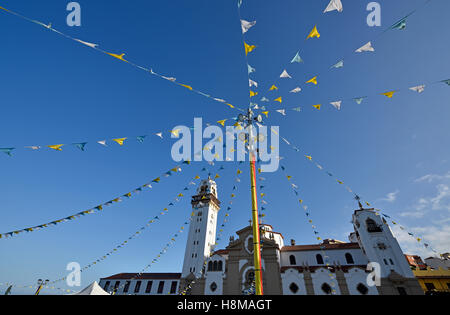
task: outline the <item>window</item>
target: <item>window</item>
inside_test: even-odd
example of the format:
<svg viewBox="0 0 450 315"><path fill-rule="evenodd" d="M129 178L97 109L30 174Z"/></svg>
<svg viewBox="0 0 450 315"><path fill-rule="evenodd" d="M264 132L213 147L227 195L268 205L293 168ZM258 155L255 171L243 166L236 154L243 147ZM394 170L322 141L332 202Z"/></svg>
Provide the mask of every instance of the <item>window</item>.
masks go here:
<svg viewBox="0 0 450 315"><path fill-rule="evenodd" d="M399 295L407 295L406 289L403 287L397 287L397 289L399 293Z"/></svg>
<svg viewBox="0 0 450 315"><path fill-rule="evenodd" d="M367 294L369 290L368 289L364 284L360 283L357 286L357 290L360 294L365 295Z"/></svg>
<svg viewBox="0 0 450 315"><path fill-rule="evenodd" d="M394 265L394 263L392 259L389 259L391 265Z"/></svg>
<svg viewBox="0 0 450 315"><path fill-rule="evenodd" d="M217 271L218 267L218 262L216 261L214 261L213 266L213 271Z"/></svg>
<svg viewBox="0 0 450 315"><path fill-rule="evenodd" d="M213 265L212 261L209 261L208 266L208 271L212 271L213 267Z"/></svg>
<svg viewBox="0 0 450 315"><path fill-rule="evenodd" d="M126 293L128 292L130 285L130 281L126 281L123 292Z"/></svg>
<svg viewBox="0 0 450 315"><path fill-rule="evenodd" d="M146 288L145 293L151 293L151 292L153 281L148 281L147 284Z"/></svg>
<svg viewBox="0 0 450 315"><path fill-rule="evenodd" d="M106 281L105 285L104 286L104 290L107 291L108 291L110 285L110 281Z"/></svg>
<svg viewBox="0 0 450 315"><path fill-rule="evenodd" d="M137 281L136 284L134 291L134 293L139 293L141 285L141 281Z"/></svg>
<svg viewBox="0 0 450 315"><path fill-rule="evenodd" d="M368 218L366 221L366 224L368 232L379 232L383 231L381 229L376 223L373 219Z"/></svg>
<svg viewBox="0 0 450 315"><path fill-rule="evenodd" d="M247 248L248 252L253 253L254 246L253 242L253 238L251 236L248 240L247 244Z"/></svg>
<svg viewBox="0 0 450 315"><path fill-rule="evenodd" d="M162 294L164 289L164 281L160 281L159 284L157 292L158 294Z"/></svg>
<svg viewBox="0 0 450 315"><path fill-rule="evenodd" d="M388 263L386 259L383 259L383 260L386 266L387 264L388 266Z"/></svg>
<svg viewBox="0 0 450 315"><path fill-rule="evenodd" d="M433 283L425 283L425 288L426 286L427 291L432 291L436 289Z"/></svg>
<svg viewBox="0 0 450 315"><path fill-rule="evenodd" d="M324 264L323 258L321 254L317 254L316 257L317 264Z"/></svg>
<svg viewBox="0 0 450 315"><path fill-rule="evenodd" d="M170 294L175 294L177 289L177 281L172 281L171 285Z"/></svg>
<svg viewBox="0 0 450 315"><path fill-rule="evenodd" d="M290 255L289 259L290 261L290 265L296 265L296 259L294 255Z"/></svg>
<svg viewBox="0 0 450 315"><path fill-rule="evenodd" d="M331 285L326 284L328 283L323 283L321 287L321 288L324 293L328 295L331 294L332 290L330 286Z"/></svg>
<svg viewBox="0 0 450 315"><path fill-rule="evenodd" d="M247 275L246 280L247 278L247 283L249 284L253 283L255 279L255 275L254 271L250 271Z"/></svg>
<svg viewBox="0 0 450 315"><path fill-rule="evenodd" d="M290 291L295 294L298 292L299 288L297 284L295 283L291 283L289 287Z"/></svg>
<svg viewBox="0 0 450 315"><path fill-rule="evenodd" d="M210 288L211 292L215 292L217 289L217 285L214 281L210 286Z"/></svg>
<svg viewBox="0 0 450 315"><path fill-rule="evenodd" d="M354 260L351 254L350 253L346 253L345 256L347 263L348 264L354 264Z"/></svg>
<svg viewBox="0 0 450 315"><path fill-rule="evenodd" d="M120 281L116 281L114 287L114 291L116 292L120 284Z"/></svg>
<svg viewBox="0 0 450 315"><path fill-rule="evenodd" d="M223 269L223 263L224 262L220 261L218 263L218 271L222 271Z"/></svg>

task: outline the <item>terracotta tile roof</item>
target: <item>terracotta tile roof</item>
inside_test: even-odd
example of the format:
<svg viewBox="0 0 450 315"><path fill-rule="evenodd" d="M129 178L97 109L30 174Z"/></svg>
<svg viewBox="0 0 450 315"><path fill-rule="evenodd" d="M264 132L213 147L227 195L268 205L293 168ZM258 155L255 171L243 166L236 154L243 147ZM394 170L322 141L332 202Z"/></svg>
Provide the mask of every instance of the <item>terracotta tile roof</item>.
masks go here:
<svg viewBox="0 0 450 315"><path fill-rule="evenodd" d="M229 251L225 249L220 249L222 250L218 250L213 253L215 256L215 254L220 255L226 255L230 252Z"/></svg>
<svg viewBox="0 0 450 315"><path fill-rule="evenodd" d="M144 273L139 276L138 277L138 273L122 273L114 275L113 275L109 277L99 279L102 280L128 280L132 278L138 280L171 280L177 280L181 278L181 273Z"/></svg>
<svg viewBox="0 0 450 315"><path fill-rule="evenodd" d="M357 243L339 243L337 244L325 244L303 245L285 246L280 250L283 251L287 251L285 252L294 251L301 251L322 250L320 249L329 250L350 249L360 249L359 244Z"/></svg>

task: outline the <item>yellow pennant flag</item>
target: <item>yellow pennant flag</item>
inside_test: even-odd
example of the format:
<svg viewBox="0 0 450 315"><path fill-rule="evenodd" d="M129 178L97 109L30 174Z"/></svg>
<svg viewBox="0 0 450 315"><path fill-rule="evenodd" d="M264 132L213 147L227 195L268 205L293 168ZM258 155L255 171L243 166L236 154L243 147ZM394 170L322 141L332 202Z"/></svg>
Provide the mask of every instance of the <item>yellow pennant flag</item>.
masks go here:
<svg viewBox="0 0 450 315"><path fill-rule="evenodd" d="M216 179L220 177L217 173L215 176L215 180Z"/></svg>
<svg viewBox="0 0 450 315"><path fill-rule="evenodd" d="M200 177L198 175L193 178L195 179L200 179Z"/></svg>
<svg viewBox="0 0 450 315"><path fill-rule="evenodd" d="M382 95L387 96L385 97L391 98L393 97L396 91L389 91L391 92L382 93Z"/></svg>
<svg viewBox="0 0 450 315"><path fill-rule="evenodd" d="M48 147L54 150L58 151L62 151L61 147L65 145L63 144L59 144L61 145L49 145Z"/></svg>
<svg viewBox="0 0 450 315"><path fill-rule="evenodd" d="M319 32L318 31L317 26L316 24L308 36L307 39L317 37L315 38L320 38L320 36L321 36Z"/></svg>
<svg viewBox="0 0 450 315"><path fill-rule="evenodd" d="M106 53L109 55L122 61L128 62L124 59L125 58L123 58L125 54L121 54L121 55L110 53Z"/></svg>
<svg viewBox="0 0 450 315"><path fill-rule="evenodd" d="M299 201L302 205L303 202L304 201L300 199Z"/></svg>
<svg viewBox="0 0 450 315"><path fill-rule="evenodd" d="M266 111L261 113L264 114L268 119L268 115L269 111Z"/></svg>
<svg viewBox="0 0 450 315"><path fill-rule="evenodd" d="M245 54L248 55L248 53L252 52L256 47L255 45L248 45L248 44L244 42L245 50Z"/></svg>
<svg viewBox="0 0 450 315"><path fill-rule="evenodd" d="M269 91L278 90L278 87L274 85L272 85L272 86L269 90Z"/></svg>
<svg viewBox="0 0 450 315"><path fill-rule="evenodd" d="M180 84L180 86L182 86L192 91L193 89L191 86L183 84Z"/></svg>
<svg viewBox="0 0 450 315"><path fill-rule="evenodd" d="M179 137L179 134L180 130L178 129L174 130L172 130L170 131L173 136L177 138Z"/></svg>
<svg viewBox="0 0 450 315"><path fill-rule="evenodd" d="M228 120L226 118L225 120L221 120L217 122L222 125L223 126L224 126L226 121Z"/></svg>
<svg viewBox="0 0 450 315"><path fill-rule="evenodd" d="M258 92L255 92L250 90L250 97L254 97L254 96L258 95Z"/></svg>
<svg viewBox="0 0 450 315"><path fill-rule="evenodd" d="M274 100L275 101L276 101L280 103L282 103L282 97L280 97Z"/></svg>
<svg viewBox="0 0 450 315"><path fill-rule="evenodd" d="M290 180L291 180L292 176L287 176L287 179Z"/></svg>
<svg viewBox="0 0 450 315"><path fill-rule="evenodd" d="M178 172L178 168L175 168L171 169L171 171L176 172Z"/></svg>
<svg viewBox="0 0 450 315"><path fill-rule="evenodd" d="M114 141L120 145L121 146L123 146L124 142L127 138L120 138L118 139L113 139L113 141Z"/></svg>
<svg viewBox="0 0 450 315"><path fill-rule="evenodd" d="M231 104L227 103L225 104L231 108L236 108Z"/></svg>
<svg viewBox="0 0 450 315"><path fill-rule="evenodd" d="M321 104L317 104L319 105L314 105L312 106L318 110L322 109L321 108Z"/></svg>
<svg viewBox="0 0 450 315"><path fill-rule="evenodd" d="M311 79L305 82L308 83L314 83L312 84L317 85L318 84L317 77L317 76L314 77Z"/></svg>
<svg viewBox="0 0 450 315"><path fill-rule="evenodd" d="M306 156L305 154L305 156L308 160L312 161L312 156Z"/></svg>
<svg viewBox="0 0 450 315"><path fill-rule="evenodd" d="M243 172L238 169L237 172L238 175L242 173Z"/></svg>
<svg viewBox="0 0 450 315"><path fill-rule="evenodd" d="M183 197L183 194L181 193L177 196L179 197Z"/></svg>

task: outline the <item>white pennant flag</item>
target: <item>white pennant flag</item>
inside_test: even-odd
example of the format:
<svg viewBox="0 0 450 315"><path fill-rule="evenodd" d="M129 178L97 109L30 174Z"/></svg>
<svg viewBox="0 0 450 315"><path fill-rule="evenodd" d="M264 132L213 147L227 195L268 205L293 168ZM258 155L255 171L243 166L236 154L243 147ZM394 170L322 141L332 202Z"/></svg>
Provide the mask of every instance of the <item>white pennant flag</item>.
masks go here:
<svg viewBox="0 0 450 315"><path fill-rule="evenodd" d="M162 139L163 139L163 137L162 132L158 133L154 134Z"/></svg>
<svg viewBox="0 0 450 315"><path fill-rule="evenodd" d="M292 78L287 72L285 69L280 76L280 78Z"/></svg>
<svg viewBox="0 0 450 315"><path fill-rule="evenodd" d="M249 87L256 86L254 87L258 87L258 83L250 79L249 80Z"/></svg>
<svg viewBox="0 0 450 315"><path fill-rule="evenodd" d="M342 109L341 108L342 101L338 101L334 102L331 102L331 106L332 105L338 110Z"/></svg>
<svg viewBox="0 0 450 315"><path fill-rule="evenodd" d="M241 20L242 33L244 34L252 27L256 24L256 21L250 22L249 22L245 20Z"/></svg>
<svg viewBox="0 0 450 315"><path fill-rule="evenodd" d="M92 43L86 42L78 39L74 39L77 41L85 45L95 49L96 48L100 45Z"/></svg>
<svg viewBox="0 0 450 315"><path fill-rule="evenodd" d="M176 81L176 78L172 77L168 77L162 76L161 77L169 81L174 82Z"/></svg>
<svg viewBox="0 0 450 315"><path fill-rule="evenodd" d="M329 12L336 10L339 12L343 12L343 6L341 0L331 0L327 7L326 8L324 12L324 13Z"/></svg>
<svg viewBox="0 0 450 315"><path fill-rule="evenodd" d="M290 93L297 93L301 92L302 89L299 87L296 88L290 91Z"/></svg>
<svg viewBox="0 0 450 315"><path fill-rule="evenodd" d="M371 42L368 42L368 43L356 50L355 52L359 53L364 52L372 52L376 50L372 47L372 46Z"/></svg>
<svg viewBox="0 0 450 315"><path fill-rule="evenodd" d="M38 150L42 147L38 146L27 146L26 148L33 150Z"/></svg>
<svg viewBox="0 0 450 315"><path fill-rule="evenodd" d="M286 116L286 113L284 109L280 110L276 110L276 111L284 116Z"/></svg>
<svg viewBox="0 0 450 315"><path fill-rule="evenodd" d="M411 87L410 90L420 93L424 92L425 88L425 85L419 85L421 86Z"/></svg>
<svg viewBox="0 0 450 315"><path fill-rule="evenodd" d="M96 142L104 146L108 146L106 144L106 140L101 140L103 141L98 141Z"/></svg>

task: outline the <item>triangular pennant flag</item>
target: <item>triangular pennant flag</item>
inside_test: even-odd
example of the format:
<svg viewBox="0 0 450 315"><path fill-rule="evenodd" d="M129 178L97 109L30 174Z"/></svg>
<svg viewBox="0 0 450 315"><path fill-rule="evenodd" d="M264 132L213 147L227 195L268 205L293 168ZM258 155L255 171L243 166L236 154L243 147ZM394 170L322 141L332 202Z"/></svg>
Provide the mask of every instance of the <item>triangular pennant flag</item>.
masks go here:
<svg viewBox="0 0 450 315"><path fill-rule="evenodd" d="M318 84L317 80L317 76L316 76L311 79L305 82L308 83L314 83L312 84L317 85Z"/></svg>
<svg viewBox="0 0 450 315"><path fill-rule="evenodd" d="M366 97L360 97L358 98L354 98L355 102L359 105L362 103L365 98Z"/></svg>
<svg viewBox="0 0 450 315"><path fill-rule="evenodd" d="M332 105L338 110L342 109L341 108L342 101L338 101L334 102L331 102L331 106Z"/></svg>
<svg viewBox="0 0 450 315"><path fill-rule="evenodd" d="M85 151L85 147L87 143L85 142L83 143L74 143L73 145L80 149L81 151Z"/></svg>
<svg viewBox="0 0 450 315"><path fill-rule="evenodd" d="M39 146L26 146L28 147L24 147L32 150L38 150L42 148Z"/></svg>
<svg viewBox="0 0 450 315"><path fill-rule="evenodd" d="M142 143L146 140L144 139L148 136L137 136L136 138L138 142Z"/></svg>
<svg viewBox="0 0 450 315"><path fill-rule="evenodd" d="M10 156L12 156L11 152L12 154L12 151L16 148L0 148L0 152L2 152Z"/></svg>
<svg viewBox="0 0 450 315"><path fill-rule="evenodd" d="M297 93L301 92L302 89L300 87L296 87L296 88L290 91L290 93Z"/></svg>
<svg viewBox="0 0 450 315"><path fill-rule="evenodd" d="M258 87L258 83L250 79L249 80L249 87L256 86L254 87Z"/></svg>
<svg viewBox="0 0 450 315"><path fill-rule="evenodd" d="M318 110L322 109L321 108L321 104L316 104L318 105L314 105L312 106Z"/></svg>
<svg viewBox="0 0 450 315"><path fill-rule="evenodd" d="M247 54L251 52L257 47L254 45L248 45L248 44L244 42L245 52L246 55L249 55Z"/></svg>
<svg viewBox="0 0 450 315"><path fill-rule="evenodd" d="M446 84L450 86L450 79L446 79L448 80L442 80L441 82Z"/></svg>
<svg viewBox="0 0 450 315"><path fill-rule="evenodd" d="M291 61L291 63L303 63L303 60L300 55L298 51L295 56Z"/></svg>
<svg viewBox="0 0 450 315"><path fill-rule="evenodd" d="M128 62L124 59L125 58L123 58L125 54L121 54L121 55L110 53L106 53L109 55L122 61Z"/></svg>
<svg viewBox="0 0 450 315"><path fill-rule="evenodd" d="M284 116L286 116L285 110L283 109L281 110L277 110L275 111L283 115Z"/></svg>
<svg viewBox="0 0 450 315"><path fill-rule="evenodd" d="M124 144L124 141L128 138L119 138L117 139L113 139L113 141L117 143L121 146L125 145Z"/></svg>
<svg viewBox="0 0 450 315"><path fill-rule="evenodd" d="M406 29L407 24L406 26L407 17L409 16L407 16L403 18L402 19L391 26L390 29L402 30Z"/></svg>
<svg viewBox="0 0 450 315"><path fill-rule="evenodd" d="M410 90L420 93L424 92L425 88L425 85L418 85L420 86L411 87Z"/></svg>
<svg viewBox="0 0 450 315"><path fill-rule="evenodd" d="M261 102L269 102L270 100L265 97L262 97L261 100Z"/></svg>
<svg viewBox="0 0 450 315"><path fill-rule="evenodd" d="M248 66L248 74L250 74L256 71L257 70L249 65Z"/></svg>
<svg viewBox="0 0 450 315"><path fill-rule="evenodd" d="M343 6L341 0L331 0L330 2L324 11L324 13L325 13L337 10L339 12L343 12Z"/></svg>
<svg viewBox="0 0 450 315"><path fill-rule="evenodd" d="M292 78L285 69L280 76L280 78Z"/></svg>
<svg viewBox="0 0 450 315"><path fill-rule="evenodd" d="M301 107L297 107L295 108L291 109L298 112L301 112Z"/></svg>
<svg viewBox="0 0 450 315"><path fill-rule="evenodd" d="M223 126L224 126L226 121L228 120L226 118L225 120L221 120L217 122L222 125Z"/></svg>
<svg viewBox="0 0 450 315"><path fill-rule="evenodd" d="M183 84L180 84L180 86L182 86L192 91L193 89L191 86Z"/></svg>
<svg viewBox="0 0 450 315"><path fill-rule="evenodd" d="M95 49L96 48L98 47L98 44L95 44L87 42L77 39L74 39L77 41L85 45Z"/></svg>
<svg viewBox="0 0 450 315"><path fill-rule="evenodd" d="M368 43L356 50L355 52L359 53L366 52L372 52L376 50L372 47L372 46L371 42L368 42Z"/></svg>
<svg viewBox="0 0 450 315"><path fill-rule="evenodd" d="M383 95L389 98L392 98L396 92L397 91L388 91L390 92L381 93L381 95Z"/></svg>
<svg viewBox="0 0 450 315"><path fill-rule="evenodd" d="M244 34L252 27L256 24L256 21L250 22L243 20L241 20L242 33Z"/></svg>
<svg viewBox="0 0 450 315"><path fill-rule="evenodd" d="M62 151L61 147L65 145L63 144L59 144L61 145L52 145L46 146L54 150L58 151Z"/></svg>
<svg viewBox="0 0 450 315"><path fill-rule="evenodd" d="M340 68L344 67L344 60L340 60L340 61L336 63L336 64L331 67L332 68Z"/></svg>
<svg viewBox="0 0 450 315"><path fill-rule="evenodd" d="M255 92L250 90L250 97L254 97L254 96L258 95L258 92Z"/></svg>
<svg viewBox="0 0 450 315"><path fill-rule="evenodd" d="M106 144L106 140L100 140L102 141L98 141L96 142L104 146L108 146Z"/></svg>
<svg viewBox="0 0 450 315"><path fill-rule="evenodd" d="M180 130L178 129L174 130L171 130L170 133L171 133L173 137L178 138L179 136L179 134Z"/></svg>
<svg viewBox="0 0 450 315"><path fill-rule="evenodd" d="M268 119L268 114L269 112L268 111L265 111L261 113L264 114Z"/></svg>
<svg viewBox="0 0 450 315"><path fill-rule="evenodd" d="M308 36L307 39L317 37L315 38L320 38L320 33L318 31L317 26L314 26L314 27Z"/></svg>
<svg viewBox="0 0 450 315"><path fill-rule="evenodd" d="M280 103L282 103L282 97L280 97L274 100L275 101L276 101Z"/></svg>
<svg viewBox="0 0 450 315"><path fill-rule="evenodd" d="M272 85L270 89L269 90L269 91L278 90L278 87L274 85Z"/></svg>
<svg viewBox="0 0 450 315"><path fill-rule="evenodd" d="M162 139L163 139L163 135L161 131L160 133L156 133L155 135L161 138Z"/></svg>

